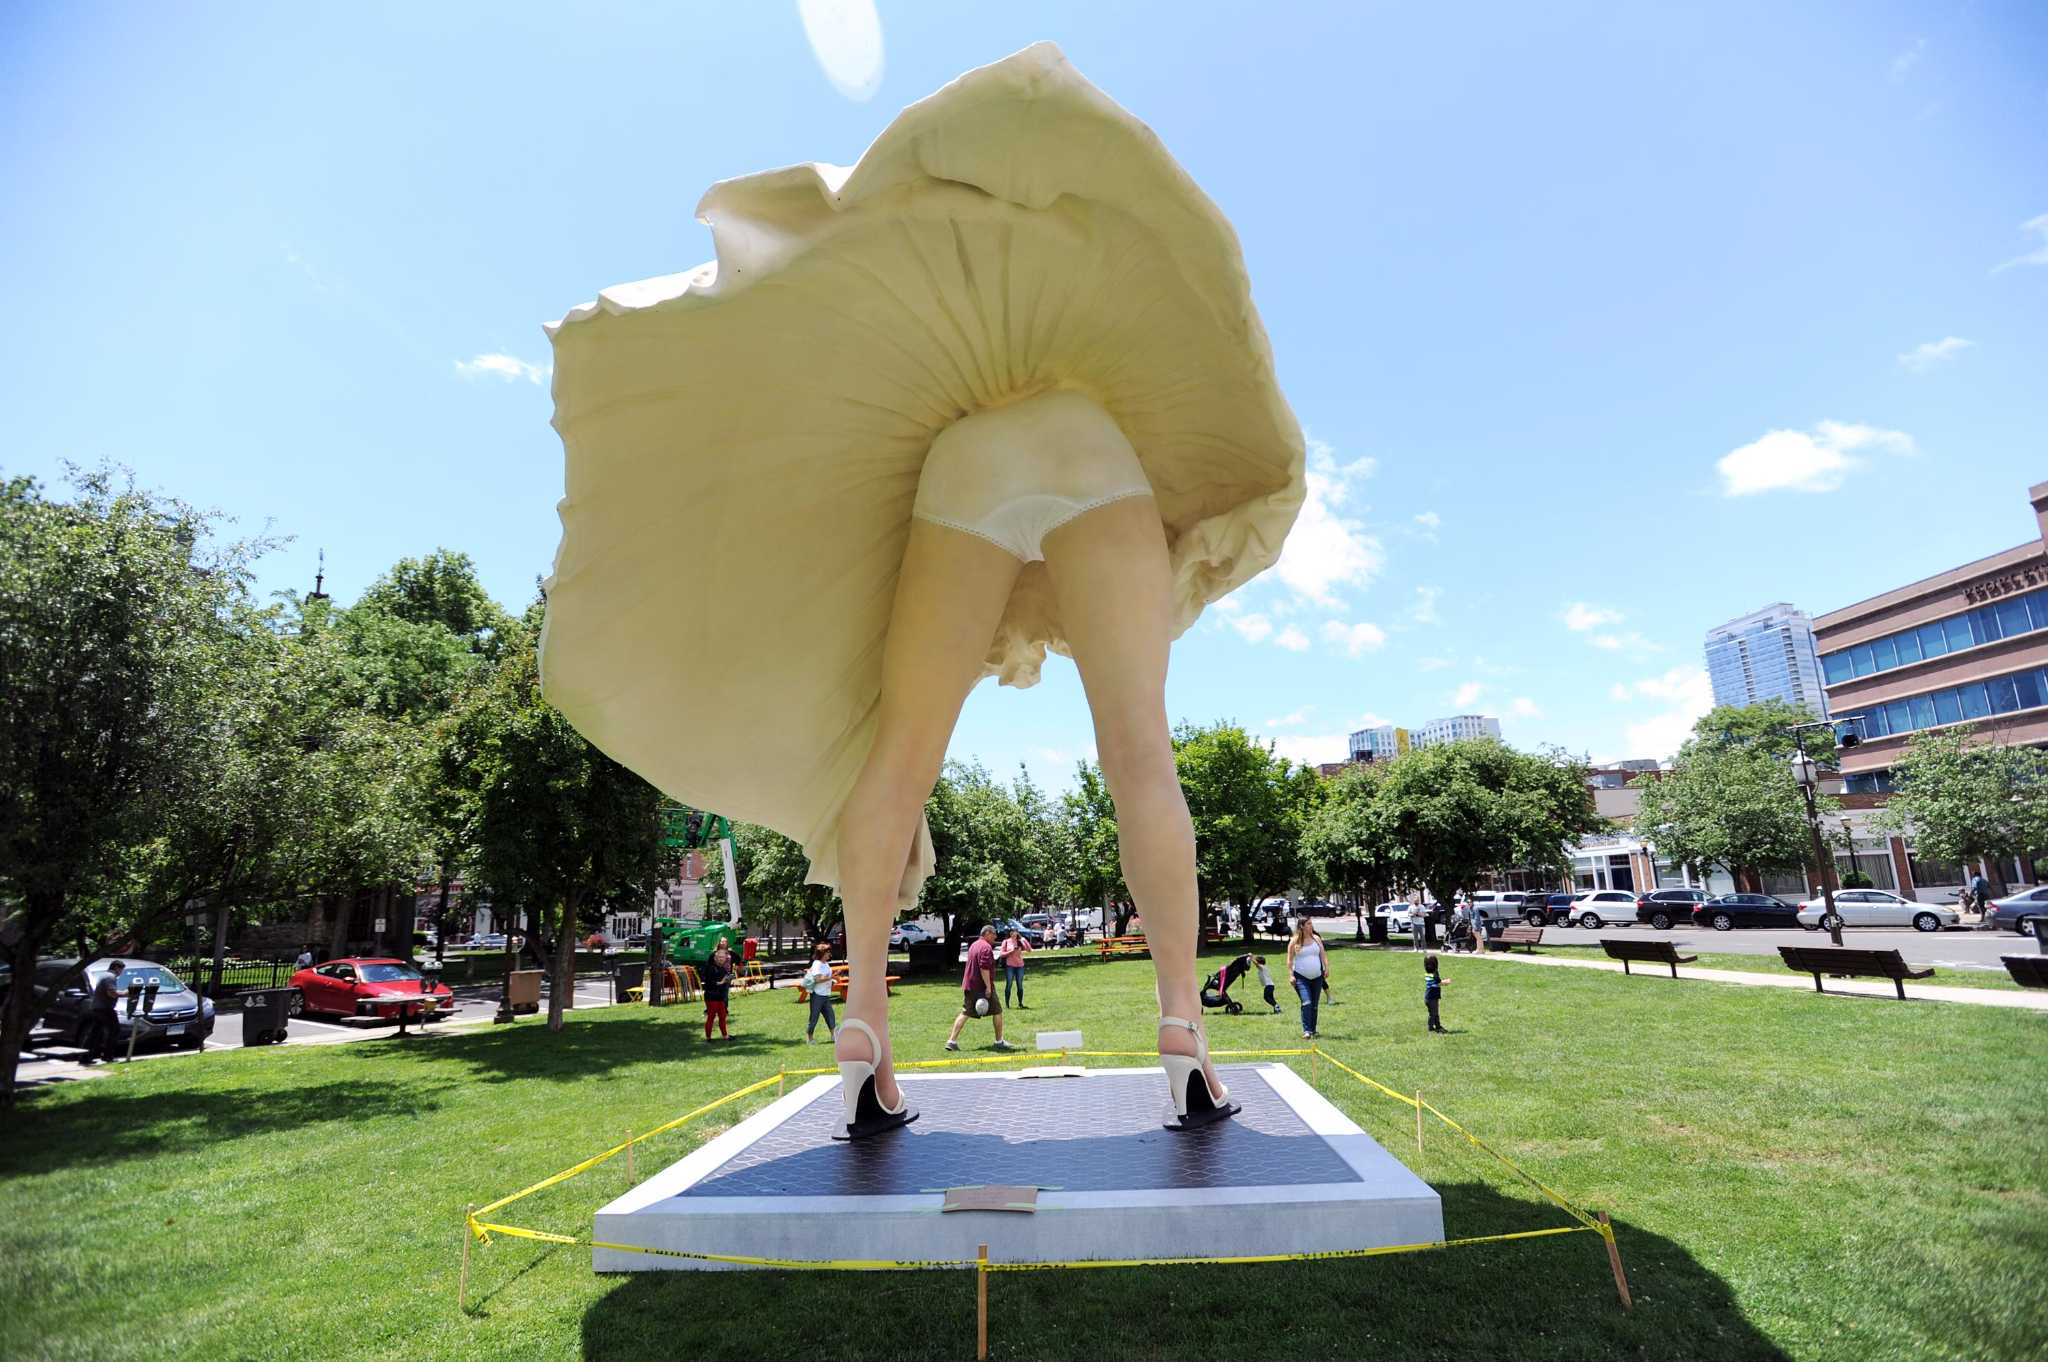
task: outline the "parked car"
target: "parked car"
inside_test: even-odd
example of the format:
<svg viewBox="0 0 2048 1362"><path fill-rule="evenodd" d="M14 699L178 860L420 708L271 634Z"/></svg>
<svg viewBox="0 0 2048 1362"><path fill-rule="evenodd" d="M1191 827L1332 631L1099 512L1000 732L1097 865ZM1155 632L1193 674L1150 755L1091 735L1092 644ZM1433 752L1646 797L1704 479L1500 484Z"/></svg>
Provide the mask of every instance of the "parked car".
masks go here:
<svg viewBox="0 0 2048 1362"><path fill-rule="evenodd" d="M322 1013L335 1016L397 1018L405 1000L417 999L428 992L427 981L419 970L398 959L347 957L295 972L289 983L299 992L293 1003L293 1015ZM453 991L436 980L430 990L444 1008L453 1004Z"/></svg>
<svg viewBox="0 0 2048 1362"><path fill-rule="evenodd" d="M904 949L915 943L920 943L936 939L932 933L916 922L897 923L891 930L890 941L891 948Z"/></svg>
<svg viewBox="0 0 2048 1362"><path fill-rule="evenodd" d="M1636 909L1636 896L1632 891L1610 889L1583 891L1575 896L1569 908L1569 918L1583 928L1594 930L1602 927L1634 924L1637 920Z"/></svg>
<svg viewBox="0 0 2048 1362"><path fill-rule="evenodd" d="M1404 901L1394 901L1377 905L1372 911L1373 916L1386 922L1388 930L1406 932L1411 930L1416 906Z"/></svg>
<svg viewBox="0 0 2048 1362"><path fill-rule="evenodd" d="M1713 898L1696 906L1692 913L1692 922L1719 931L1727 931L1738 927L1791 928L1799 926L1795 906L1772 896L1754 893L1734 893Z"/></svg>
<svg viewBox="0 0 2048 1362"><path fill-rule="evenodd" d="M1044 943L1043 934L1027 925L1020 918L996 919L993 923L998 935L998 945L1013 930L1017 930L1030 947L1037 948L1042 947Z"/></svg>
<svg viewBox="0 0 2048 1362"><path fill-rule="evenodd" d="M1836 892L1834 900L1844 926L1867 927L1912 927L1916 930L1929 933L1960 925L1960 915L1952 908L1921 903L1888 891L1869 889L1851 889ZM1796 915L1799 924L1809 930L1820 930L1825 924L1825 899L1816 897L1800 903Z"/></svg>
<svg viewBox="0 0 2048 1362"><path fill-rule="evenodd" d="M1986 908L1985 924L1999 930L2011 930L2023 936L2033 936L2039 939L2048 939L2048 886L2020 889L2002 898L1992 900Z"/></svg>
<svg viewBox="0 0 2048 1362"><path fill-rule="evenodd" d="M1668 930L1675 925L1694 920L1694 910L1712 897L1705 890L1690 888L1654 890L1636 899L1636 920L1660 930Z"/></svg>
<svg viewBox="0 0 2048 1362"><path fill-rule="evenodd" d="M649 946L649 937L646 932L629 934L624 940L623 947L628 950L645 949Z"/></svg>
<svg viewBox="0 0 2048 1362"><path fill-rule="evenodd" d="M1471 894L1470 902L1478 906L1489 923L1503 924L1519 920L1523 917L1525 906L1532 899L1541 899L1542 895L1513 891L1500 892L1481 891Z"/></svg>
<svg viewBox="0 0 2048 1362"><path fill-rule="evenodd" d="M172 970L154 962L129 960L117 981L122 997L116 1008L119 1044L125 1049L133 1023L127 1008L127 994L131 984L156 985L156 996L145 1012L138 1004L137 1015L145 1017L149 1027L137 1040L138 1046L162 1042L178 1048L201 1049L216 1021L213 1000L200 998ZM90 961L83 974L52 996L42 1009L42 1025L61 1033L74 1044L84 1045L93 989L109 972L114 956ZM35 971L38 992L48 990L77 963L75 958L39 960Z"/></svg>
<svg viewBox="0 0 2048 1362"><path fill-rule="evenodd" d="M504 950L507 944L505 935L500 933L486 933L471 937L467 943L468 948L478 950Z"/></svg>

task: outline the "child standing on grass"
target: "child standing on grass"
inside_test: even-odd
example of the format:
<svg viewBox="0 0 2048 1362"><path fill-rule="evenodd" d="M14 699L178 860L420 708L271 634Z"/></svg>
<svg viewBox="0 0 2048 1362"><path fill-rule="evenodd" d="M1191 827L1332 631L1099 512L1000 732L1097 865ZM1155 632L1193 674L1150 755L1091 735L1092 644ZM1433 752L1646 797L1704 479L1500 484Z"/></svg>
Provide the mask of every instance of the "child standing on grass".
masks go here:
<svg viewBox="0 0 2048 1362"><path fill-rule="evenodd" d="M728 1002L730 986L734 973L730 950L722 939L699 974L705 1005L704 1031L706 1040L710 1042L715 1022L721 1038L729 1039L728 1020Z"/></svg>
<svg viewBox="0 0 2048 1362"><path fill-rule="evenodd" d="M1439 1007L1442 988L1437 955L1431 953L1426 955L1424 960L1425 978L1424 999L1428 1014L1428 1031L1432 1033L1446 1033L1440 1021Z"/></svg>
<svg viewBox="0 0 2048 1362"><path fill-rule="evenodd" d="M1276 1000L1275 985L1264 955L1253 956L1253 962L1262 987L1264 1000L1272 1013L1279 1013L1281 1009Z"/></svg>

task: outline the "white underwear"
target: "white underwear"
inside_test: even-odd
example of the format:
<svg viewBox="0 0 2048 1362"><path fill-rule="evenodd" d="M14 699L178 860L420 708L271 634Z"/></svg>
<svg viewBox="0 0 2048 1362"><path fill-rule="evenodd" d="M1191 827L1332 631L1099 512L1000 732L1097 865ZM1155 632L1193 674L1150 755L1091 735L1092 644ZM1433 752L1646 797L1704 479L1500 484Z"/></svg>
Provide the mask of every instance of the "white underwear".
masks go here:
<svg viewBox="0 0 2048 1362"><path fill-rule="evenodd" d="M1045 535L1091 509L1126 498L1152 495L1152 488L1128 440L1104 410L1081 393L1058 391L966 416L936 437L922 469L913 516L980 537L1027 563L1042 560Z"/></svg>

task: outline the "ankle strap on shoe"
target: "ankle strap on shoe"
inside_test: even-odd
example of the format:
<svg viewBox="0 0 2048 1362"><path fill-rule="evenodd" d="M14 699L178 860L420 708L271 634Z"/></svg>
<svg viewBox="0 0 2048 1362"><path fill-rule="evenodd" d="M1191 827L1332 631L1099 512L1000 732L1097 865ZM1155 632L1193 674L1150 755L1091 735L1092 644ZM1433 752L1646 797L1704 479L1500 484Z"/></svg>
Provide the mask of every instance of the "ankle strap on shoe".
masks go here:
<svg viewBox="0 0 2048 1362"><path fill-rule="evenodd" d="M870 1062L879 1066L883 1058L883 1052L878 1038L872 1028L865 1022L857 1018L848 1017L842 1020L839 1030L856 1029L866 1037L871 1049Z"/></svg>

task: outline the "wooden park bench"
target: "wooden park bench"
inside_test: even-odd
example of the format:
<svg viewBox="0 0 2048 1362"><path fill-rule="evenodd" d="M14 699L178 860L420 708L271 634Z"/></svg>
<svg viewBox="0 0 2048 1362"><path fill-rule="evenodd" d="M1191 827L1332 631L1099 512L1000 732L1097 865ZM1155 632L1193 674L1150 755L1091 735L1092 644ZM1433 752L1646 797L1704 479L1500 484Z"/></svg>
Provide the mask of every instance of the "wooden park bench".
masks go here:
<svg viewBox="0 0 2048 1362"><path fill-rule="evenodd" d="M2028 955L2001 956L2011 978L2024 988L2048 988L2048 955Z"/></svg>
<svg viewBox="0 0 2048 1362"><path fill-rule="evenodd" d="M1488 950L1505 952L1517 945L1523 946L1526 953L1533 954L1533 947L1542 944L1544 930L1540 927L1523 924L1514 924L1506 927L1497 935L1488 939Z"/></svg>
<svg viewBox="0 0 2048 1362"><path fill-rule="evenodd" d="M1636 940L1601 938L1600 943L1608 956L1624 963L1624 973L1632 973L1629 962L1660 963L1670 967L1672 978L1677 979L1677 965L1696 962L1697 956L1680 956L1674 944L1666 940Z"/></svg>
<svg viewBox="0 0 2048 1362"><path fill-rule="evenodd" d="M1149 952L1149 945L1144 935L1129 935L1125 936L1106 936L1099 942L1099 958L1106 959L1118 956L1145 954Z"/></svg>
<svg viewBox="0 0 2048 1362"><path fill-rule="evenodd" d="M1886 950L1783 946L1778 950L1788 970L1813 974L1817 992L1823 992L1822 974L1838 977L1862 976L1889 979L1894 982L1898 998L1904 1000L1903 981L1928 979L1935 973L1932 968L1915 971L1905 963L1897 950Z"/></svg>

